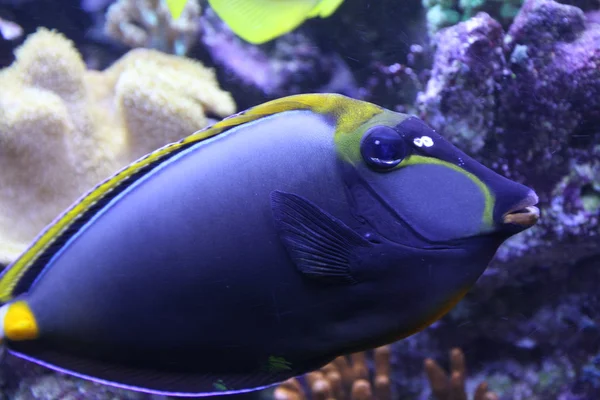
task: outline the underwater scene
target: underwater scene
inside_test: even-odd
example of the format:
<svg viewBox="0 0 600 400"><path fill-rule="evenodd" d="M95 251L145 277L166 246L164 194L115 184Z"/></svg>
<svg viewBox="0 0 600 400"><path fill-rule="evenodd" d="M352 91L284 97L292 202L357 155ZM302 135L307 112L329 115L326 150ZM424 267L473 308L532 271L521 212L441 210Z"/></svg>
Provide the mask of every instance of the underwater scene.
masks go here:
<svg viewBox="0 0 600 400"><path fill-rule="evenodd" d="M183 398L251 400L600 400L600 0L0 0L0 400L161 400Z"/></svg>

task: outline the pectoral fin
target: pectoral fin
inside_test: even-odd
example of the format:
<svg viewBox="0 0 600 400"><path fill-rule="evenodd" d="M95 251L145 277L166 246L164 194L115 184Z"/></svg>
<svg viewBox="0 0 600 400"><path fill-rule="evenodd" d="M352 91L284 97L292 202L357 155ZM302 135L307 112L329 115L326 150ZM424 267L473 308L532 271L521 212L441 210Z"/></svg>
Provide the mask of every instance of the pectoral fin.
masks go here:
<svg viewBox="0 0 600 400"><path fill-rule="evenodd" d="M308 200L297 195L274 190L271 194L271 204L276 227L283 243L299 271L309 277L323 281L341 283L358 283L352 268L355 256L361 248L371 247L371 243L355 232L341 221L330 215Z"/></svg>

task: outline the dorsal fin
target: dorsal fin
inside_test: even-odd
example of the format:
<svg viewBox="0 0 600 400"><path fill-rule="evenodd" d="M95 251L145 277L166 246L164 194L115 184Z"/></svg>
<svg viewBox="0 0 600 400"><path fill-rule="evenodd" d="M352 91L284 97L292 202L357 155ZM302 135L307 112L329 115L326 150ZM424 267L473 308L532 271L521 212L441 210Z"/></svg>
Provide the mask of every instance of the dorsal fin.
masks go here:
<svg viewBox="0 0 600 400"><path fill-rule="evenodd" d="M383 110L371 104L334 94L306 94L286 97L265 103L233 115L213 125L195 133L179 141L167 145L135 161L100 183L84 195L39 234L27 250L4 271L0 277L0 303L5 303L19 294L26 292L47 263L62 245L114 197L157 166L182 151L206 139L220 134L230 129L268 116L287 111L300 110L308 110L331 117L338 131L357 125L358 121L366 119Z"/></svg>

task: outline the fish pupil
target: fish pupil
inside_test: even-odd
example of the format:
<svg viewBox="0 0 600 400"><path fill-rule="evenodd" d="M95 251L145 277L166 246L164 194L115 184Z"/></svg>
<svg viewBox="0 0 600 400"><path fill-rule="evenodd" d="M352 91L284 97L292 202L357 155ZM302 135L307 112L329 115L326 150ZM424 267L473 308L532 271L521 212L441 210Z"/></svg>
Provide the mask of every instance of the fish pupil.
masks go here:
<svg viewBox="0 0 600 400"><path fill-rule="evenodd" d="M361 144L361 153L365 161L368 165L377 169L389 169L394 167L400 163L406 156L406 147L404 141L398 133L392 128L383 126L379 126L370 129L365 136Z"/></svg>

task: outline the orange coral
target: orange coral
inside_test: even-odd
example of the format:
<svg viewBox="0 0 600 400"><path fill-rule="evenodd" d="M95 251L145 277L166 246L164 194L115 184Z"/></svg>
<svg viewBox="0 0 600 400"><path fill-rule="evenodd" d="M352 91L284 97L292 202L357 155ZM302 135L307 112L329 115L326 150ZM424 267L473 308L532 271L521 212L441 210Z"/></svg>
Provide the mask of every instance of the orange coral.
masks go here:
<svg viewBox="0 0 600 400"><path fill-rule="evenodd" d="M455 348L450 351L450 376L448 376L438 363L430 358L425 359L424 365L433 395L436 400L469 400L465 391L466 369L464 354L460 348ZM486 382L482 382L476 387L473 398L475 400L497 400L500 398L495 393L488 391L488 386Z"/></svg>
<svg viewBox="0 0 600 400"><path fill-rule="evenodd" d="M390 373L390 345L385 345L374 350L374 357L375 369L373 379L369 380L369 371L367 365L367 352L353 353L349 358L345 356L339 357L317 371L311 372L306 375L307 391L301 384L298 379L294 378L288 380L279 385L274 392L274 400L391 400L392 396ZM459 348L453 348L450 353L451 369L449 377L438 363L432 359L428 358L424 361L424 366L430 385L434 400L468 400L468 396L465 390L466 368L464 353ZM476 388L472 400L499 400L498 395L488 390L487 382L482 382Z"/></svg>
<svg viewBox="0 0 600 400"><path fill-rule="evenodd" d="M307 374L306 379L309 392L309 397L297 379L293 378L284 382L275 389L274 400L305 400L309 398L315 400L391 400L390 361L390 346L383 346L374 350L375 373L373 379L369 380L369 371L367 365L367 356L366 352L353 353L350 357L342 356L318 370Z"/></svg>

